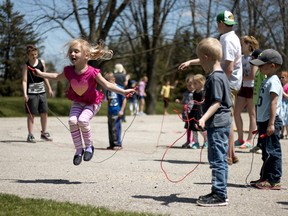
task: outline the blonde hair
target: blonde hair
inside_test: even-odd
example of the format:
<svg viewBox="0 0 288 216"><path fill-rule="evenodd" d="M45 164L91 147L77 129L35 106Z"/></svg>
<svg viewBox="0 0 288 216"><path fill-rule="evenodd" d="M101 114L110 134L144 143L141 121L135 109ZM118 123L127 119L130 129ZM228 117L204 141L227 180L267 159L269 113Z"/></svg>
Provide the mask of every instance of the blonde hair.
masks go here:
<svg viewBox="0 0 288 216"><path fill-rule="evenodd" d="M198 56L203 54L209 56L212 60L216 60L221 62L222 58L222 46L218 39L212 38L204 38L206 39L202 39L198 45L197 44L196 52Z"/></svg>
<svg viewBox="0 0 288 216"><path fill-rule="evenodd" d="M197 74L193 76L195 77L193 78L194 80L195 81L201 84L203 89L206 79L202 74Z"/></svg>
<svg viewBox="0 0 288 216"><path fill-rule="evenodd" d="M71 47L76 46L74 45L80 44L81 47L84 53L89 56L89 60L97 60L101 59L106 60L110 60L113 56L113 51L107 49L109 48L105 47L104 41L100 41L96 46L91 46L88 41L85 40L80 38L76 38L78 39L74 39L68 42L66 45L68 47L67 56L69 56L69 54Z"/></svg>
<svg viewBox="0 0 288 216"><path fill-rule="evenodd" d="M122 64L118 63L119 64L115 64L114 69L114 73L121 73L126 74L126 71Z"/></svg>
<svg viewBox="0 0 288 216"><path fill-rule="evenodd" d="M257 49L259 48L259 43L256 38L252 36L246 35L247 36L243 36L239 39L241 40L246 44L250 45L249 46L249 51L252 52Z"/></svg>

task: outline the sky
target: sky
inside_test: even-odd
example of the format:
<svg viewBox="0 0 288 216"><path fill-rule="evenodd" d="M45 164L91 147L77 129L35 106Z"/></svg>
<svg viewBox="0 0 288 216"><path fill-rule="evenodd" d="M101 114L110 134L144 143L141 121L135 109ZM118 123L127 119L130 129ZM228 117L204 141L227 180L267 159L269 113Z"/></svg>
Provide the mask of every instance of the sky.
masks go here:
<svg viewBox="0 0 288 216"><path fill-rule="evenodd" d="M66 50L64 47L67 42L72 39L64 31L60 29L55 29L57 30L52 30L41 35L42 38L44 38L43 43L45 49L39 51L44 54L39 57L47 61L51 61L55 66L57 71L60 73L65 65L69 64L69 60L66 57ZM21 14L25 15L24 19L28 22L31 22L38 15L44 12L40 10L36 11L40 6L34 6L36 1L41 5L45 4L52 5L51 8L53 8L53 2L57 2L57 7L61 9L61 3L64 8L67 2L70 2L70 0L60 0L62 1L56 0L10 0L14 4L13 11L17 11ZM191 20L191 13L189 8L183 7L184 8L181 14L175 15L175 17L185 17L189 19L189 23ZM171 36L174 33L175 26L181 23L175 23L175 19L177 21L174 17L171 24L168 20L167 29L171 32ZM73 30L75 23L71 23L71 29ZM42 29L36 29L36 33L40 33ZM199 0L200 3L203 0Z"/></svg>
<svg viewBox="0 0 288 216"><path fill-rule="evenodd" d="M42 38L45 38L42 45L44 45L45 49L39 51L44 54L38 57L45 60L45 62L52 61L56 68L58 72L62 72L63 67L69 63L69 61L66 57L66 51L64 47L67 42L71 39L67 34L63 33L63 31L58 29L59 30L53 30L41 35L41 33L40 34ZM13 9L14 13L16 11L20 12L20 14L25 15L24 19L28 22L38 13L31 5L33 5L34 0L12 0L10 1L14 4ZM37 32L41 32L40 28ZM48 0L46 1L51 1L52 3L52 0Z"/></svg>

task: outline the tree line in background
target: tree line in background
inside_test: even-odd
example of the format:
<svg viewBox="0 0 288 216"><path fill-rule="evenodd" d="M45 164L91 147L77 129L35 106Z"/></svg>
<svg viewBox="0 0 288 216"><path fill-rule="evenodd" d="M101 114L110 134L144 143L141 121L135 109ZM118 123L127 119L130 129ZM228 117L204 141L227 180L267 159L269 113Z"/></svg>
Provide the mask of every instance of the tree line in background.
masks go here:
<svg viewBox="0 0 288 216"><path fill-rule="evenodd" d="M5 0L0 7L0 75L2 79L0 89L0 94L4 96L21 94L21 74L20 65L26 61L25 50L26 44L33 43L41 47L44 33L56 29L60 29L71 38L82 37L94 44L103 39L114 52L112 60L97 63L103 72L111 70L115 63L122 63L132 78L138 81L145 74L149 80L147 87L146 111L150 114L155 113L155 106L163 80L168 78L172 82L177 79L183 81L188 73L204 73L200 67L192 67L183 73L177 70L178 65L182 62L196 57L195 48L198 42L205 37L219 37L217 30L216 17L221 10L229 10L233 12L239 24L234 28L238 36L251 35L258 39L261 49L274 48L282 54L284 60L283 69L287 69L288 39L288 13L286 7L288 0L229 0L225 1L201 0L105 0L101 1L91 0L46 1L42 0L32 0L28 2L23 0L23 4L31 4L31 9L22 13L13 9L13 3L9 0ZM185 88L182 81L174 95L181 95L181 91ZM53 61L47 64L48 70L53 70ZM64 87L60 83L57 87L62 92ZM29 19L25 19L25 14L30 14ZM33 11L42 11L37 13L33 17ZM36 30L41 29L41 34ZM64 96L60 91L59 95Z"/></svg>

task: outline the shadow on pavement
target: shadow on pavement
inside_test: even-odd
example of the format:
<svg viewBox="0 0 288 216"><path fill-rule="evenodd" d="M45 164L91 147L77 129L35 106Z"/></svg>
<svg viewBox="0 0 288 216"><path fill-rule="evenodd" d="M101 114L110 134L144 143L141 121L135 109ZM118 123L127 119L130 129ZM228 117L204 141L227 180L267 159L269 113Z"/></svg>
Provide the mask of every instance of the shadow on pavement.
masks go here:
<svg viewBox="0 0 288 216"><path fill-rule="evenodd" d="M132 196L133 198L142 199L152 199L156 201L162 202L161 205L164 205L169 206L169 204L174 203L195 203L196 206L196 200L198 200L194 198L178 197L179 194L172 194L168 196L159 196L141 195L136 195Z"/></svg>

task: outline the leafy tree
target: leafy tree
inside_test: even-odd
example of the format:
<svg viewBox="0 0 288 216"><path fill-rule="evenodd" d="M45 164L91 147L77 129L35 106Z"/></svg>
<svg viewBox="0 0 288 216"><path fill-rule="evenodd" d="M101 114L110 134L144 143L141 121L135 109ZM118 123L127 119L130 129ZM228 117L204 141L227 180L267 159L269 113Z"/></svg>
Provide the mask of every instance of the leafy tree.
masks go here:
<svg viewBox="0 0 288 216"><path fill-rule="evenodd" d="M26 44L35 44L39 43L40 39L36 33L34 33L32 24L25 23L24 19L24 15L22 15L18 12L13 12L13 3L9 0L5 0L0 7L0 76L4 78L4 81L9 80L16 80L21 78L21 71L20 66L25 62L26 54Z"/></svg>

